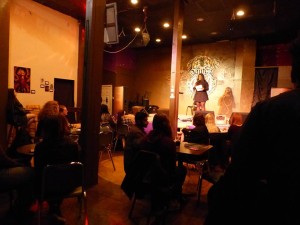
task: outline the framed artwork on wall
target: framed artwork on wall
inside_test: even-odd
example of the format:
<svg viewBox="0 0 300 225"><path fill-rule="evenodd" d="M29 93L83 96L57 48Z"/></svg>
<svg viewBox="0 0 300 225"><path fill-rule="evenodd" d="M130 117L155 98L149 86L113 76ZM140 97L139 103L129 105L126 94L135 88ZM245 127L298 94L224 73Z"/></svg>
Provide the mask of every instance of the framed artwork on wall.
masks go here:
<svg viewBox="0 0 300 225"><path fill-rule="evenodd" d="M14 66L14 88L17 93L30 93L30 84L31 70L30 68Z"/></svg>

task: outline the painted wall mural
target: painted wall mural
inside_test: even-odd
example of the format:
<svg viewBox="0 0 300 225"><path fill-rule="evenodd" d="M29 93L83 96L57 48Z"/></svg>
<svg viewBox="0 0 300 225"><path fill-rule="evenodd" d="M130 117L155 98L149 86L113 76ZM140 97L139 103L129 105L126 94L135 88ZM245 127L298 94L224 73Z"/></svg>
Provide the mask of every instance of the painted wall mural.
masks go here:
<svg viewBox="0 0 300 225"><path fill-rule="evenodd" d="M197 80L198 74L200 73L204 74L205 78L207 81L209 85L209 89L206 93L211 94L216 89L217 83L217 79L214 75L214 70L219 66L220 62L218 59L206 56L197 56L191 60L187 63L187 71L183 72L182 75L182 79L184 83L185 89L186 94L193 95L193 89L194 85Z"/></svg>

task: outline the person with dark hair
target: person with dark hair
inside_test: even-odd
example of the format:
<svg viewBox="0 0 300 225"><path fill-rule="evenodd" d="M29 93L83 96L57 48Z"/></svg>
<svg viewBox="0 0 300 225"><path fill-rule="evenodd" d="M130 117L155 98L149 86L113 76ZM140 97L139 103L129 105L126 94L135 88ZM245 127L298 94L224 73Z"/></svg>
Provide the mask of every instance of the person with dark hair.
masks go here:
<svg viewBox="0 0 300 225"><path fill-rule="evenodd" d="M205 105L207 100L208 100L208 96L207 92L209 88L209 84L208 83L205 79L204 75L201 73L200 73L196 82L195 83L193 88L195 92L194 99L193 99L196 104L197 108L196 110L198 111L203 110L201 111L206 111Z"/></svg>
<svg viewBox="0 0 300 225"><path fill-rule="evenodd" d="M182 166L177 167L176 162L177 160L176 145L173 139L172 131L171 127L170 122L166 114L160 113L154 115L153 122L153 128L144 138L141 144L143 150L154 152L160 156L161 165L166 175L166 177L157 178L158 185L164 186L165 183L169 184L174 184L176 188L174 190L174 197L181 195L182 190L182 186L184 182L186 174L186 167ZM161 195L157 192L156 198L152 199L153 206L159 210L161 206L164 206L165 194Z"/></svg>
<svg viewBox="0 0 300 225"><path fill-rule="evenodd" d="M17 99L17 97L13 88L9 88L8 91L8 95L7 106L6 111L7 109L7 123L15 126L19 126L24 128L31 123L36 121L37 117L35 114L29 113L26 110L23 106L21 102Z"/></svg>
<svg viewBox="0 0 300 225"><path fill-rule="evenodd" d="M145 130L143 130L147 127L148 123L148 116L149 115L144 112L137 112L135 115L135 123L130 129L126 138L126 143L124 153L124 168L125 172L127 172L131 164L137 153L140 149L140 144L143 138L146 134Z"/></svg>
<svg viewBox="0 0 300 225"><path fill-rule="evenodd" d="M184 135L184 141L194 143L205 144L209 144L209 134L208 130L206 126L205 119L204 115L198 112L193 116L193 122L194 128L192 129L183 128L182 131Z"/></svg>
<svg viewBox="0 0 300 225"><path fill-rule="evenodd" d="M101 104L100 109L100 129L101 131L105 131L107 129L115 132L116 124L113 117L110 113L107 105L105 104Z"/></svg>
<svg viewBox="0 0 300 225"><path fill-rule="evenodd" d="M34 154L34 167L36 174L36 188L38 194L40 190L42 174L44 167L49 164L58 164L65 163L73 161L80 161L79 152L80 149L78 144L73 141L70 137L65 135L65 118L61 115L49 115L43 118L43 123L42 132L43 140L39 143L36 144ZM63 223L64 221L60 210L60 206L63 200L58 198L57 201L53 201L49 202L49 214L55 219Z"/></svg>
<svg viewBox="0 0 300 225"><path fill-rule="evenodd" d="M295 87L294 90L288 91L263 101L257 103L251 110L247 118L242 125L239 135L233 146L231 162L225 172L224 176L220 178L218 182L211 187L208 193L208 212L204 225L229 224L235 225L240 224L246 225L275 224L282 224L289 225L300 224L299 210L300 194L300 188L299 184L300 172L299 162L300 158L299 144L300 108L300 35L291 45L292 65L291 80Z"/></svg>

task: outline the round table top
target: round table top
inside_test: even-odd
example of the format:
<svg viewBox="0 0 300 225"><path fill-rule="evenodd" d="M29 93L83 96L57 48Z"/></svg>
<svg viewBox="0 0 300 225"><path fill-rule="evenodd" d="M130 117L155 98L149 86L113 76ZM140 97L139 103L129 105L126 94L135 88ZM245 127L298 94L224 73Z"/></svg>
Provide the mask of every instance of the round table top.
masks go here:
<svg viewBox="0 0 300 225"><path fill-rule="evenodd" d="M36 144L26 144L28 145L24 145L17 148L17 152L22 154L29 155L34 155L34 151L35 147Z"/></svg>

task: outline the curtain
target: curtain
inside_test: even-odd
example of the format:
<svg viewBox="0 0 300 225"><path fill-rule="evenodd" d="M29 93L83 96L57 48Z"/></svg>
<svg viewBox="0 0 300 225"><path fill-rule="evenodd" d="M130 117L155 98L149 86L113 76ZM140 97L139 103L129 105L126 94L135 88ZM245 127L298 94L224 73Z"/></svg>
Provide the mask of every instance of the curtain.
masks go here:
<svg viewBox="0 0 300 225"><path fill-rule="evenodd" d="M275 68L256 68L255 71L255 81L253 97L252 104L252 108L257 102L270 98L271 92L271 88L273 87L277 87L278 73L278 67L273 67Z"/></svg>

